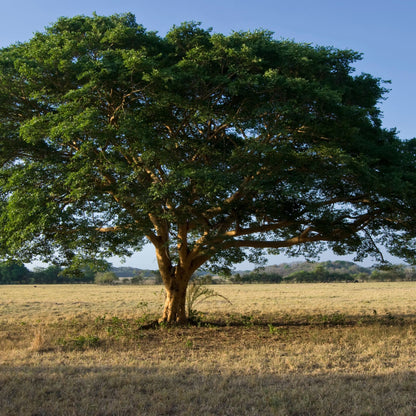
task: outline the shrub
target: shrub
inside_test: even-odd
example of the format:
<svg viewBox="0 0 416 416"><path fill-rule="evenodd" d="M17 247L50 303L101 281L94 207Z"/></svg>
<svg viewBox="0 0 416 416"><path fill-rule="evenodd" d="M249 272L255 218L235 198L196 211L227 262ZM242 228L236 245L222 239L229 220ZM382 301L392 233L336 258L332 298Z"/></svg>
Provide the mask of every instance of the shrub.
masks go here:
<svg viewBox="0 0 416 416"><path fill-rule="evenodd" d="M118 281L118 278L114 272L100 272L95 274L94 282L97 284L113 284Z"/></svg>
<svg viewBox="0 0 416 416"><path fill-rule="evenodd" d="M132 278L131 280L131 284L143 284L144 282L144 274L141 272L136 272Z"/></svg>

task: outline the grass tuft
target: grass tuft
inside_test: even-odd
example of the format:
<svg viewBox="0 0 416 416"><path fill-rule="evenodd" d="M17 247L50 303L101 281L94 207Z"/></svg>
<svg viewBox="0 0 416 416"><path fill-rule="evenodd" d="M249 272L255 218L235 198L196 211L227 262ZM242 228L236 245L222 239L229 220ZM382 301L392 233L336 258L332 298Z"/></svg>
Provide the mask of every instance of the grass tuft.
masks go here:
<svg viewBox="0 0 416 416"><path fill-rule="evenodd" d="M34 328L32 341L30 345L30 350L34 352L44 352L48 350L49 348L49 344L47 340L47 336L46 329L44 325L38 325Z"/></svg>

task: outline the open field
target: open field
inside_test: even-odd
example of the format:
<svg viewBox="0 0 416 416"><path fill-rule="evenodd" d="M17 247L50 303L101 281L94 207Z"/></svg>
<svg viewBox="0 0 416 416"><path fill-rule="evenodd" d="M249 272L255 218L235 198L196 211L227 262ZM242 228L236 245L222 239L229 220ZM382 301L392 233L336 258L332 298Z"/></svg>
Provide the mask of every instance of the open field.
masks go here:
<svg viewBox="0 0 416 416"><path fill-rule="evenodd" d="M199 327L168 328L149 325L161 310L163 295L159 286L103 286L87 285L43 286L0 286L0 415L126 415L416 415L416 283L362 283L357 284L237 285L211 287L230 300L231 305L220 298L214 298L195 306L201 313Z"/></svg>

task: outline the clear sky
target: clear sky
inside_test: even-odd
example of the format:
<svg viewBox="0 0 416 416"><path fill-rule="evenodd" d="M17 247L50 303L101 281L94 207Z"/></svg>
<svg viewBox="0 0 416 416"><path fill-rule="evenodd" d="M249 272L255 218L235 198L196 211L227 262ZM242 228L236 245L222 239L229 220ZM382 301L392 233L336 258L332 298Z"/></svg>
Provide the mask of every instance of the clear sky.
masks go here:
<svg viewBox="0 0 416 416"><path fill-rule="evenodd" d="M34 32L41 31L61 16L90 15L94 12L100 15L129 12L134 13L137 21L149 30L157 31L162 36L174 25L186 21L200 21L205 28L212 27L213 31L226 34L242 30L267 29L275 32L275 37L344 49L351 49L363 53L363 60L355 65L358 72L365 72L391 82L387 100L380 105L384 114L383 123L386 128L396 127L402 139L416 137L416 114L414 100L416 93L415 73L416 69L416 0L410 0L272 0L130 0L19 0L9 1L3 0L1 5L0 22L0 47L30 39ZM127 261L126 265L156 269L156 262L151 248ZM282 257L275 256L268 261L272 264L288 260ZM334 258L325 255L325 259Z"/></svg>

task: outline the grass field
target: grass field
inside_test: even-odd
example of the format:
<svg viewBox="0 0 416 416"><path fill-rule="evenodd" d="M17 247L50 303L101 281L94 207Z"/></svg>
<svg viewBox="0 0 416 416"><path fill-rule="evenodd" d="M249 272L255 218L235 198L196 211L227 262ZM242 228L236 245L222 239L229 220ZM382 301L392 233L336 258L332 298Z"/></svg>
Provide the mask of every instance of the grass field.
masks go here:
<svg viewBox="0 0 416 416"><path fill-rule="evenodd" d="M263 285L227 285L210 287L230 300L231 304L218 296L196 306L199 325L179 328L150 325L161 311L163 295L159 286L97 286L93 285L31 286L0 286L0 415L54 416L59 415L303 415L416 415L416 283L394 283Z"/></svg>

